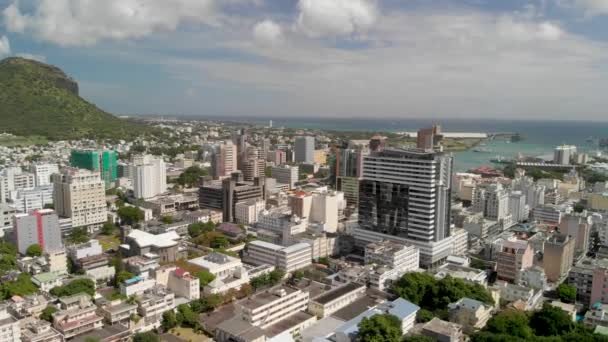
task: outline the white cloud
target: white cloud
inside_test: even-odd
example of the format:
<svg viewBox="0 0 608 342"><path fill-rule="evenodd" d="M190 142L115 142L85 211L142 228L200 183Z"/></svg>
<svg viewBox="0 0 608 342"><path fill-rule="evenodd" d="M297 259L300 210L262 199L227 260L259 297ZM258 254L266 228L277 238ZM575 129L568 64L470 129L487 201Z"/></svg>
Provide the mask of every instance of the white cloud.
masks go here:
<svg viewBox="0 0 608 342"><path fill-rule="evenodd" d="M263 46L274 46L280 43L283 39L283 34L282 29L280 25L270 20L265 20L256 24L253 29L253 34L255 41Z"/></svg>
<svg viewBox="0 0 608 342"><path fill-rule="evenodd" d="M608 15L608 0L557 0L559 4L569 7L575 7L584 12L586 16Z"/></svg>
<svg viewBox="0 0 608 342"><path fill-rule="evenodd" d="M100 1L82 0L34 0L34 8L32 13L23 13L20 9L16 0L3 11L4 19L7 29L13 32L21 32L30 31L40 39L64 46L92 45L103 39L121 40L131 38L140 38L159 31L174 31L181 23L188 22L215 24L217 20L217 8L215 0L107 0Z"/></svg>
<svg viewBox="0 0 608 342"><path fill-rule="evenodd" d="M0 58L4 57L10 54L11 52L10 43L7 36L3 36L1 37L0 38Z"/></svg>
<svg viewBox="0 0 608 342"><path fill-rule="evenodd" d="M298 5L299 12L296 25L299 30L312 37L349 35L355 33L362 33L367 31L376 23L379 14L375 0L299 0Z"/></svg>
<svg viewBox="0 0 608 342"><path fill-rule="evenodd" d="M230 45L267 59L265 63L251 63L232 60L172 58L165 61L166 65L181 81L201 87L220 87L225 94L250 93L253 98L272 98L271 104L256 100L213 104L232 114L255 113L282 115L284 108L289 108L290 115L311 116L327 115L349 117L391 116L396 117L418 116L453 117L464 116L518 118L571 118L574 114L581 118L601 118L605 116L601 104L606 101L602 89L608 88L608 75L598 67L608 55L608 45L569 33L555 23L539 18L527 18L516 15L499 15L468 11L458 13L404 12L387 14L377 24L366 39L370 46L352 49L340 49L321 40L292 40L289 49L263 49L251 44Z"/></svg>
<svg viewBox="0 0 608 342"><path fill-rule="evenodd" d="M17 53L16 55L20 57L28 59L33 60L40 62L46 63L46 57L42 55L37 54L23 53Z"/></svg>

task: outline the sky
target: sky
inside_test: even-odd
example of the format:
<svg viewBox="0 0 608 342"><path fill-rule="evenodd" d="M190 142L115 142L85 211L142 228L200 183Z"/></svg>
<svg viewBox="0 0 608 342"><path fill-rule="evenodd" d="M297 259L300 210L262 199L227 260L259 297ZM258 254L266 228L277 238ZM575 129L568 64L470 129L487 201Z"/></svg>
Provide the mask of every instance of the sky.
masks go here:
<svg viewBox="0 0 608 342"><path fill-rule="evenodd" d="M261 117L398 118L463 118L608 120L608 0L0 0L0 57L21 56L57 65L78 81L84 97L104 109L119 115L168 115Z"/></svg>

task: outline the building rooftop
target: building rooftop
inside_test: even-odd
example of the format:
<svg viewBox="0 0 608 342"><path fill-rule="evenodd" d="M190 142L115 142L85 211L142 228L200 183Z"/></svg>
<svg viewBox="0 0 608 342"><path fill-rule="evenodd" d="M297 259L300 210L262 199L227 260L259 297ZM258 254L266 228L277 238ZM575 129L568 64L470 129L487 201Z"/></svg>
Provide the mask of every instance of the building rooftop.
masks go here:
<svg viewBox="0 0 608 342"><path fill-rule="evenodd" d="M283 251L283 252L288 253L290 253L298 251L304 249L310 248L310 245L306 243L298 243L285 248L284 246Z"/></svg>
<svg viewBox="0 0 608 342"><path fill-rule="evenodd" d="M247 341L251 341L256 340L261 337L265 335L262 329L249 323L238 316L236 316L231 319L224 321L217 326L217 328L230 334L234 336L238 336Z"/></svg>
<svg viewBox="0 0 608 342"><path fill-rule="evenodd" d="M461 331L461 326L455 323L448 322L435 317L430 321L424 325L423 330L430 331L440 335L447 336L451 336Z"/></svg>
<svg viewBox="0 0 608 342"><path fill-rule="evenodd" d="M171 247L177 245L177 241L181 237L174 231L170 231L159 235L155 235L145 232L141 230L135 229L129 233L128 237L132 239L141 247L156 246L154 247L161 248Z"/></svg>
<svg viewBox="0 0 608 342"><path fill-rule="evenodd" d="M345 285L327 292L320 296L314 299L314 301L324 305L345 295L356 290L361 288L365 288L365 286L361 284L352 282Z"/></svg>
<svg viewBox="0 0 608 342"><path fill-rule="evenodd" d="M46 273L41 273L33 276L32 278L36 280L41 283L46 283L56 281L58 278L59 280L59 275L55 273L48 272Z"/></svg>
<svg viewBox="0 0 608 342"><path fill-rule="evenodd" d="M207 255L194 259L188 260L188 263L192 264L208 269L214 268L218 265L223 265L231 263L241 263L241 260L238 258L232 257L225 254L213 252Z"/></svg>
<svg viewBox="0 0 608 342"><path fill-rule="evenodd" d="M260 247L277 251L282 249L285 248L285 247L267 242L265 241L257 240L255 240L248 243L251 245L255 245Z"/></svg>
<svg viewBox="0 0 608 342"><path fill-rule="evenodd" d="M244 307L252 310L262 306L266 305L283 297L291 294L300 290L296 288L282 285L268 290L250 297L247 299L239 303ZM284 291L284 295L280 295L282 291Z"/></svg>
<svg viewBox="0 0 608 342"><path fill-rule="evenodd" d="M266 336L270 338L280 334L313 318L314 316L305 312L298 312L270 326L263 330Z"/></svg>

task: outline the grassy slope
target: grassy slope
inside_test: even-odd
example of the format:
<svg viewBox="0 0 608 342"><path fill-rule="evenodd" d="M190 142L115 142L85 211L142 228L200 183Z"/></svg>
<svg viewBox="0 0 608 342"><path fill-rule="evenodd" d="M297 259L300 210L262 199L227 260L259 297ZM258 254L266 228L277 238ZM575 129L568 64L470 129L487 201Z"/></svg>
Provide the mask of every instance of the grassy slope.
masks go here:
<svg viewBox="0 0 608 342"><path fill-rule="evenodd" d="M94 138L125 138L146 130L146 128L120 119L99 109L94 105L80 98L77 93L77 84L64 74L60 69L41 63L20 58L8 58L0 62L0 130L23 136L39 135L54 139L75 139L87 137Z"/></svg>

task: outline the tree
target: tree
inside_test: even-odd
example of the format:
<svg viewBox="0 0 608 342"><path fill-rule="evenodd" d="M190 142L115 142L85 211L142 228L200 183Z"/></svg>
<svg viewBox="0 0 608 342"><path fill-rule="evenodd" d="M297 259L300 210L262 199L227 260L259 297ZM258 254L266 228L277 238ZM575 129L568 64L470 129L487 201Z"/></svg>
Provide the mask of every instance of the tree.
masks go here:
<svg viewBox="0 0 608 342"><path fill-rule="evenodd" d="M89 232L83 227L81 228L73 228L68 237L68 242L72 243L73 244L79 244L88 242L90 239Z"/></svg>
<svg viewBox="0 0 608 342"><path fill-rule="evenodd" d="M7 299L11 297L16 295L21 296L26 296L38 292L38 288L32 283L30 274L25 273L21 273L15 281L7 282L0 283L0 292L2 299Z"/></svg>
<svg viewBox="0 0 608 342"><path fill-rule="evenodd" d="M388 314L378 314L369 318L365 317L359 324L359 332L358 336L361 341L372 342L399 342L402 335L401 323L396 316Z"/></svg>
<svg viewBox="0 0 608 342"><path fill-rule="evenodd" d="M53 319L52 315L59 310L54 306L48 306L41 312L40 317L40 319L50 322L53 322Z"/></svg>
<svg viewBox="0 0 608 342"><path fill-rule="evenodd" d="M421 323L425 323L433 319L434 317L433 313L430 311L426 309L420 309L417 313L416 318L416 322Z"/></svg>
<svg viewBox="0 0 608 342"><path fill-rule="evenodd" d="M65 297L83 293L89 294L91 296L95 296L95 283L93 280L86 278L80 278L72 281L66 285L56 287L50 290L51 294L57 297Z"/></svg>
<svg viewBox="0 0 608 342"><path fill-rule="evenodd" d="M160 337L156 334L152 332L145 332L141 333L137 333L133 335L133 342L161 342Z"/></svg>
<svg viewBox="0 0 608 342"><path fill-rule="evenodd" d="M292 276L293 280L297 282L304 278L304 273L305 272L298 270L294 272Z"/></svg>
<svg viewBox="0 0 608 342"><path fill-rule="evenodd" d="M576 293L577 295L576 287L566 284L560 284L557 288L557 292L558 296L562 302L567 303L574 303L576 299Z"/></svg>
<svg viewBox="0 0 608 342"><path fill-rule="evenodd" d="M195 275L199 278L200 288L202 289L216 278L216 276L209 272L205 270L198 272Z"/></svg>
<svg viewBox="0 0 608 342"><path fill-rule="evenodd" d="M161 217L161 222L165 223L166 224L170 224L174 222L174 220L172 216L168 215L164 216Z"/></svg>
<svg viewBox="0 0 608 342"><path fill-rule="evenodd" d="M125 206L118 209L117 213L123 223L131 226L141 221L145 218L144 212L138 208L133 206Z"/></svg>
<svg viewBox="0 0 608 342"><path fill-rule="evenodd" d="M283 280L285 276L285 272L279 269L275 269L277 270L274 270L269 273L269 280L271 284L271 285L275 285L282 281Z"/></svg>
<svg viewBox="0 0 608 342"><path fill-rule="evenodd" d="M533 313L530 319L530 326L536 333L536 335L543 336L550 336L561 335L570 332L574 327L571 317L566 312L559 308L546 304L545 304L541 310Z"/></svg>
<svg viewBox="0 0 608 342"><path fill-rule="evenodd" d="M206 171L197 166L193 166L188 168L181 174L178 176L177 183L182 186L191 188L197 185L199 182L200 177L208 175L207 169Z"/></svg>
<svg viewBox="0 0 608 342"><path fill-rule="evenodd" d="M188 304L180 304L178 307L178 312L176 316L176 320L181 322L182 326L193 328L197 327L199 324L198 320L198 316L191 308Z"/></svg>
<svg viewBox="0 0 608 342"><path fill-rule="evenodd" d="M430 337L423 335L410 335L412 336L407 336L402 339L401 341L404 342L435 342L436 340Z"/></svg>
<svg viewBox="0 0 608 342"><path fill-rule="evenodd" d="M164 330L165 331L167 331L177 326L177 323L176 316L173 310L168 310L163 313L162 317L162 321L161 323Z"/></svg>
<svg viewBox="0 0 608 342"><path fill-rule="evenodd" d="M231 244L225 236L217 236L215 237L214 237L210 244L210 247L213 248L225 248L229 246Z"/></svg>
<svg viewBox="0 0 608 342"><path fill-rule="evenodd" d="M528 317L525 313L515 310L507 310L499 313L491 318L486 325L485 331L495 334L504 334L525 339L529 339L533 336L533 332L529 325L529 321Z"/></svg>
<svg viewBox="0 0 608 342"><path fill-rule="evenodd" d="M37 257L41 256L43 251L41 246L37 244L33 244L28 247L26 251L26 255L30 257Z"/></svg>
<svg viewBox="0 0 608 342"><path fill-rule="evenodd" d="M113 222L107 221L107 223L106 221L102 227L101 232L102 235L110 236L113 235L118 228Z"/></svg>
<svg viewBox="0 0 608 342"><path fill-rule="evenodd" d="M585 205L583 203L579 202L578 202L574 204L573 207L574 212L579 213L583 212L585 209Z"/></svg>
<svg viewBox="0 0 608 342"><path fill-rule="evenodd" d="M132 278L136 276L135 275L127 271L122 270L115 274L115 285L117 288L119 287L121 283L123 283L127 280Z"/></svg>

